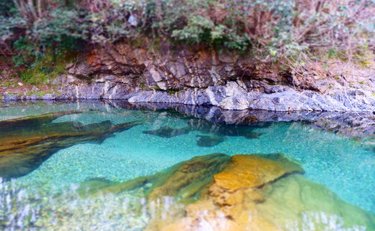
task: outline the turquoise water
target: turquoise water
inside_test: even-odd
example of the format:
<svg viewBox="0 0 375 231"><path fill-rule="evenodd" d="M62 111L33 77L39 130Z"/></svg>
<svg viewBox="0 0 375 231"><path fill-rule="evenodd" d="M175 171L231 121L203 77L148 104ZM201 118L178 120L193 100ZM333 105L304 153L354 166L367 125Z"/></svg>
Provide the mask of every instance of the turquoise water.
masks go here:
<svg viewBox="0 0 375 231"><path fill-rule="evenodd" d="M149 175L180 162L196 156L214 153L225 153L231 155L245 153L257 153L261 154L276 153L283 153L288 157L301 163L308 179L326 186L343 200L375 214L375 158L374 147L363 142L359 139L353 139L321 130L307 124L298 122L280 122L251 125L233 125L215 124L203 120L165 111L132 110L113 107L109 105L97 103L64 103L47 105L41 104L11 105L0 110L0 120L54 111L75 110L84 110L84 113L61 116L52 122L57 123L73 121L90 124L108 120L115 124L137 120L143 123L128 130L114 134L100 143L82 143L58 151L40 165L37 169L26 175L13 180L17 184L25 188L61 189L65 187L79 183L92 178L103 178L113 181L122 181L141 176ZM213 135L220 137L220 143L209 147L203 147L196 144L201 135ZM177 129L174 134L165 130L161 136L152 133L166 127ZM249 131L253 134L250 138L245 136Z"/></svg>

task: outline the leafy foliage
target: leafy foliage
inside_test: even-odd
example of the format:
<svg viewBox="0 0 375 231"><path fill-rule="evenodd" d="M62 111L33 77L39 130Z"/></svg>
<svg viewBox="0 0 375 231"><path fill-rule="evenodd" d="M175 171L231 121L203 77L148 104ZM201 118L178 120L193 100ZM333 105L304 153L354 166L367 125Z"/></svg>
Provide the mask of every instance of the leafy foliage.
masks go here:
<svg viewBox="0 0 375 231"><path fill-rule="evenodd" d="M0 16L0 41L4 42L13 37L14 32L17 28L21 28L25 26L26 24L25 20L21 17L16 17L18 16L12 17L10 17Z"/></svg>
<svg viewBox="0 0 375 231"><path fill-rule="evenodd" d="M20 72L20 76L23 81L32 84L45 84L57 77L59 75L64 73L66 64L72 59L71 55L67 54L62 54L57 58L52 55L51 52L47 52L44 56L38 59L28 66L28 68Z"/></svg>
<svg viewBox="0 0 375 231"><path fill-rule="evenodd" d="M0 1L0 16L10 16L16 11L13 1Z"/></svg>
<svg viewBox="0 0 375 231"><path fill-rule="evenodd" d="M0 2L0 48L11 45L16 52L13 59L17 65L25 65L29 67L35 62L39 62L41 56L49 51L53 57L69 50L76 50L79 43L102 44L113 43L123 39L134 39L145 36L192 44L198 44L220 49L233 49L252 52L256 58L265 61L281 59L296 60L300 53L314 54L334 52L344 54L348 60L366 53L362 49L375 50L375 0L287 0L283 1L273 0L121 0L83 0L79 1L61 0L43 0L37 1L13 0L17 4Z"/></svg>

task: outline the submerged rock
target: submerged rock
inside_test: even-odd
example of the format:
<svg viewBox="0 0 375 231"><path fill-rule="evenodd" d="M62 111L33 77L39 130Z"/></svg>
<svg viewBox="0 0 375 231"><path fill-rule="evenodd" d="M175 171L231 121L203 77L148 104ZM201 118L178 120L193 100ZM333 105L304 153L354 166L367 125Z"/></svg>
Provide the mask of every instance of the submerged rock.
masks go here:
<svg viewBox="0 0 375 231"><path fill-rule="evenodd" d="M197 145L200 147L212 147L217 145L225 141L225 137L221 136L209 135L198 135Z"/></svg>
<svg viewBox="0 0 375 231"><path fill-rule="evenodd" d="M214 176L214 183L225 190L237 190L243 188L255 188L260 187L289 173L297 172L302 173L303 169L297 164L289 160L280 154L276 154L272 155L263 156L251 155L236 155L232 157L229 165L221 172L215 175Z"/></svg>
<svg viewBox="0 0 375 231"><path fill-rule="evenodd" d="M312 182L301 175L291 175L265 187L263 191L266 200L262 203L256 204L255 209L260 212L258 218L273 225L273 227L280 227L281 223L284 227L284 230L299 230L299 227L310 228L310 230L327 230L328 226L332 230L371 230L375 229L375 216L367 212L340 199L336 194L332 192L325 186Z"/></svg>
<svg viewBox="0 0 375 231"><path fill-rule="evenodd" d="M256 131L259 129L266 128L272 125L270 124L272 123L254 123L246 126L241 125L237 125L235 126L226 124L222 124L218 127L217 132L219 134L227 136L241 136L248 139L255 139L259 138L262 134L262 133Z"/></svg>
<svg viewBox="0 0 375 231"><path fill-rule="evenodd" d="M105 121L88 125L84 125L78 122L72 122L52 123L53 120L63 115L78 113L76 112L59 112L41 115L2 121L0 123L0 177L5 178L10 178L19 177L27 174L35 169L52 154L59 150L82 142L99 141L103 140L113 133L129 129L139 124L139 122L132 122L114 125L109 121Z"/></svg>
<svg viewBox="0 0 375 231"><path fill-rule="evenodd" d="M174 196L181 199L190 199L194 198L199 199L203 191L209 192L208 187L215 185L225 190L233 191L244 188L258 188L287 174L297 172L302 173L303 169L297 164L287 159L281 154L257 155L236 155L231 157L224 154L212 154L210 155L195 157L190 160L182 162L154 175L139 178L122 183L115 183L111 186L103 189L104 192L119 192L144 187L146 194L151 200L165 196Z"/></svg>
<svg viewBox="0 0 375 231"><path fill-rule="evenodd" d="M207 121L203 120L199 120L195 121L191 120L189 125L191 128L191 130L195 130L199 131L203 133L211 133L215 135L215 136L222 137L229 136L231 137L236 136L240 136L249 139L256 139L260 137L263 133L258 132L257 129L260 129L265 128L271 126L271 123L256 123L244 126L240 125L236 126L225 124L211 123Z"/></svg>
<svg viewBox="0 0 375 231"><path fill-rule="evenodd" d="M84 183L80 190L82 192L88 191L86 192L105 193L118 193L131 190L142 189L144 190L146 196L151 200L155 200L167 196L172 196L177 198L181 201L193 201L199 199L204 188L206 188L213 181L213 175L219 172L229 163L230 157L224 154L211 154L211 155L195 157L190 160L175 165L161 172L151 176L141 177L122 183L113 183L111 186L102 188L103 187L94 188L90 186L90 181Z"/></svg>
<svg viewBox="0 0 375 231"><path fill-rule="evenodd" d="M190 131L190 127L182 128L163 127L155 130L153 130L143 131L144 134L156 135L157 136L165 138L171 138L177 136L188 134Z"/></svg>
<svg viewBox="0 0 375 231"><path fill-rule="evenodd" d="M328 226L334 230L372 230L375 226L375 216L363 210L341 200L333 193L323 186L310 182L302 176L303 170L298 164L288 159L281 154L261 155L236 155L231 157L223 154L214 154L194 158L171 167L152 176L143 177L123 183L114 183L108 186L106 182L93 191L88 190L89 194L96 193L118 193L133 190L144 195L148 200L147 208L152 212L146 230L256 230L262 231L266 230L325 230ZM170 197L186 204L185 206L170 206Z"/></svg>
<svg viewBox="0 0 375 231"><path fill-rule="evenodd" d="M149 230L164 230L199 230L203 227L207 230L240 231L254 230L257 231L288 231L311 230L373 230L375 227L375 216L361 209L351 205L341 200L333 193L323 186L310 181L298 174L292 174L257 189L243 188L236 191L224 191L197 202L190 205L184 210L185 214L180 216L177 220L172 218L167 222L156 221L150 226Z"/></svg>

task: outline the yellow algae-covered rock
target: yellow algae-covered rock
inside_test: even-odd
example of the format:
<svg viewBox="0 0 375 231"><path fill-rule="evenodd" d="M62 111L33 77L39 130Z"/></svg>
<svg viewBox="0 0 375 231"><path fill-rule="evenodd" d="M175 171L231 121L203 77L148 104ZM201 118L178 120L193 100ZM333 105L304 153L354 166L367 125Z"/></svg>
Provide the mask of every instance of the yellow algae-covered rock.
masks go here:
<svg viewBox="0 0 375 231"><path fill-rule="evenodd" d="M154 175L141 177L121 183L113 183L104 187L93 187L91 181L81 184L80 192L97 193L120 193L124 191L139 189L144 189L145 195L150 201L159 199L168 196L172 196L181 202L192 202L200 198L202 192L208 190L208 186L212 184L213 175L221 171L230 162L230 156L223 154L213 154L209 155L195 157L191 159L177 164Z"/></svg>
<svg viewBox="0 0 375 231"><path fill-rule="evenodd" d="M365 211L342 200L334 193L324 186L310 181L301 175L291 175L272 184L267 185L263 190L266 200L262 203L256 204L255 209L258 215L269 222L283 228L280 230L375 230L375 215Z"/></svg>
<svg viewBox="0 0 375 231"><path fill-rule="evenodd" d="M299 165L289 160L280 154L272 155L237 155L232 157L222 154L213 154L194 158L171 167L155 175L141 178L99 189L103 192L119 192L126 190L141 189L148 200L147 206L151 214L146 230L179 231L213 230L222 231L252 231L337 230L375 230L375 216L343 201L325 187L305 179L301 174L303 170ZM170 198L174 198L172 203Z"/></svg>
<svg viewBox="0 0 375 231"><path fill-rule="evenodd" d="M185 162L170 169L167 178L163 177L160 175L154 178L153 186L148 196L150 200L154 200L163 196L174 196L181 201L199 199L201 191L212 182L212 176L223 169L229 161L230 158L226 155L222 154L212 154L212 155L197 157Z"/></svg>
<svg viewBox="0 0 375 231"><path fill-rule="evenodd" d="M214 196L216 190L219 195L243 188L254 188L259 187L286 174L294 172L303 172L302 168L297 164L287 159L280 154L264 155L242 155L230 156L223 154L210 154L212 155L199 156L175 165L154 175L137 178L123 183L114 183L108 187L100 188L99 192L112 192L116 193L143 187L147 197L151 200L157 199L166 196L173 196L180 200L186 200L191 202L195 199L199 199L204 191L204 196L210 195Z"/></svg>
<svg viewBox="0 0 375 231"><path fill-rule="evenodd" d="M172 218L174 219L153 219L147 230L249 230L247 225L252 224L253 230L260 229L277 230L274 224L261 217L255 217L249 216L249 211L254 211L255 204L263 202L265 200L262 189L257 188L269 182L274 181L286 174L296 172L303 172L299 165L292 162L279 154L259 156L253 155L237 155L230 158L228 162L221 171L213 175L214 180L206 182L206 188L209 189L201 192L202 196L197 202L187 206L185 212L179 213L187 215Z"/></svg>
<svg viewBox="0 0 375 231"><path fill-rule="evenodd" d="M360 230L375 230L375 216L359 208L349 204L343 201L325 187L310 181L298 174L293 174L266 185L255 192L263 195L264 200L260 201L254 196L254 189L240 189L235 191L231 197L237 197L241 193L241 199L232 204L216 204L216 198L209 197L187 206L185 216L172 222L167 224L159 229L149 229L152 230L174 230L189 231L202 230L235 231L289 231L312 230L316 231L335 230L355 231Z"/></svg>
<svg viewBox="0 0 375 231"><path fill-rule="evenodd" d="M281 177L289 173L299 172L303 172L303 169L297 164L289 160L280 154L273 154L271 155L265 155L261 156L257 155L236 155L232 157L230 162L223 171L215 175L214 176L214 182L210 187L208 192L210 200L216 205L220 207L220 211L227 217L236 222L241 224L245 224L249 222L250 217L246 213L250 208L252 204L262 202L265 200L263 192L258 188Z"/></svg>
<svg viewBox="0 0 375 231"><path fill-rule="evenodd" d="M280 154L273 155L262 156L256 155L236 155L232 157L231 162L223 171L214 176L215 184L227 190L237 190L241 188L250 188L259 187L284 175L289 173L298 172L303 172L303 169L297 164L289 160Z"/></svg>

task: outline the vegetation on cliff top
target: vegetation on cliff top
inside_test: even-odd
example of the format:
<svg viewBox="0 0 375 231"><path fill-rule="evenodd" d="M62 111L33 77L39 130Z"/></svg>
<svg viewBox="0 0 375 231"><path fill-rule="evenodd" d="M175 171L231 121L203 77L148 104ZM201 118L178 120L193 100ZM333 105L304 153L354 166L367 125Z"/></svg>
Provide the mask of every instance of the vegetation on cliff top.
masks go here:
<svg viewBox="0 0 375 231"><path fill-rule="evenodd" d="M11 56L14 65L44 73L37 68L42 64L47 68L54 68L58 57L64 54L81 49L89 44L104 45L126 39L135 39L147 37L179 43L197 44L213 49L231 49L249 53L261 61L284 60L292 66L301 61L301 57L308 59L325 56L338 58L347 61L355 60L366 67L367 55L372 54L375 48L375 0L288 0L284 1L272 0L133 0L83 0L79 1L65 0L14 0L0 2L0 55Z"/></svg>

